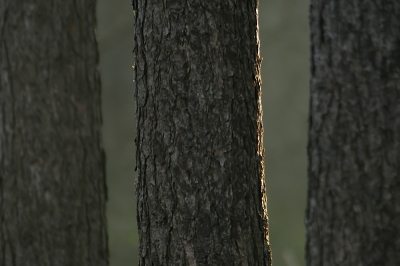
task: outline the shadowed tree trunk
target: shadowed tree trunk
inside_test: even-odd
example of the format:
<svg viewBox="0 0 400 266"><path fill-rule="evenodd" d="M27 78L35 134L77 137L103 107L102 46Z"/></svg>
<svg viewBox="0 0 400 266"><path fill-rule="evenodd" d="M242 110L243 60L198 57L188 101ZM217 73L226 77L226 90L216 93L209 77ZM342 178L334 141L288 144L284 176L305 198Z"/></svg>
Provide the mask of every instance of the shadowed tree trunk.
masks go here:
<svg viewBox="0 0 400 266"><path fill-rule="evenodd" d="M136 12L135 44L137 140L137 165L138 171L137 194L138 225L140 241L139 256L139 265L271 265L271 256L268 237L268 224L263 164L264 154L262 139L263 130L261 116L260 63L258 37L257 0L241 1L171 1L139 0L133 4Z"/></svg>
<svg viewBox="0 0 400 266"><path fill-rule="evenodd" d="M41 265L55 266L68 265L108 265L108 258L105 207L106 194L103 152L100 143L101 114L100 105L100 79L96 69L98 58L94 29L95 25L95 1L62 1L32 0L10 1L0 0L0 266Z"/></svg>
<svg viewBox="0 0 400 266"><path fill-rule="evenodd" d="M396 0L381 1L313 0L310 12L312 49L311 68L311 106L309 141L309 183L307 221L307 265L352 265L380 265L391 266L400 265L400 2Z"/></svg>

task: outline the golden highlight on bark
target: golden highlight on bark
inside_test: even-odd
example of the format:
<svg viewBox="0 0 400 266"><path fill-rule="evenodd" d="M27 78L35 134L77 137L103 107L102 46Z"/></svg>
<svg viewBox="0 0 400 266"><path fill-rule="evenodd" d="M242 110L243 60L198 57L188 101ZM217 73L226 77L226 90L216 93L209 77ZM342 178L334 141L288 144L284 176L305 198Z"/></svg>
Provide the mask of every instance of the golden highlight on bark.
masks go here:
<svg viewBox="0 0 400 266"><path fill-rule="evenodd" d="M261 86L257 7L257 0L235 2L218 0L199 3L195 1L169 1L167 6L160 1L138 0L134 2L135 15L135 80L137 128L137 159L138 179L137 186L138 222L140 242L139 255L139 265L271 265L271 255L268 238L268 223L263 162L264 158L261 98Z"/></svg>

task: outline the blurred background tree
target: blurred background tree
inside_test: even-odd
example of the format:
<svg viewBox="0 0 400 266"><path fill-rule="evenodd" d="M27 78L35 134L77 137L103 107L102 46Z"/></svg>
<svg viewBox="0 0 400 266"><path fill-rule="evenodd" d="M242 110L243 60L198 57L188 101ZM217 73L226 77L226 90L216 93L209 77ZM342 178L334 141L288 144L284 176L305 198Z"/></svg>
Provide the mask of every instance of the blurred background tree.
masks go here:
<svg viewBox="0 0 400 266"><path fill-rule="evenodd" d="M266 153L265 159L270 227L270 236L274 266L304 266L305 235L304 224L306 193L306 176L307 164L306 160L308 100L309 54L308 1L304 0L295 1L289 0L260 0L259 18L261 46L261 53L263 58L262 71L263 84L264 138ZM103 138L107 156L107 170L109 197L107 209L109 233L110 266L127 266L137 265L138 238L137 237L134 181L136 177L135 166L135 120L134 87L132 82L133 72L131 67L133 63L133 17L131 3L127 0L116 0L112 1L98 0L98 35L103 96Z"/></svg>

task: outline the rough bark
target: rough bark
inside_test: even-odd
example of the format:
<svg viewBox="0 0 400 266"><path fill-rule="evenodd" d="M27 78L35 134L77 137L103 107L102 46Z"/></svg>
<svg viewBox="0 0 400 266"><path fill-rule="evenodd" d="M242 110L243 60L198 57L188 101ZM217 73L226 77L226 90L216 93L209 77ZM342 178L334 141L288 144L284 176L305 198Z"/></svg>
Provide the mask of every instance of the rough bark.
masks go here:
<svg viewBox="0 0 400 266"><path fill-rule="evenodd" d="M138 226L140 239L139 265L271 265L271 256L268 237L268 224L263 163L264 155L262 136L259 41L258 34L257 0L241 1L171 1L139 0L134 3L136 13L135 44L135 61L137 136L137 168L138 172L137 193Z"/></svg>
<svg viewBox="0 0 400 266"><path fill-rule="evenodd" d="M43 265L55 266L64 265L108 265L108 258L105 209L106 193L103 150L100 145L101 114L100 103L100 82L97 70L98 55L94 29L95 25L95 0L73 1L24 0L12 1L0 0L0 266Z"/></svg>
<svg viewBox="0 0 400 266"><path fill-rule="evenodd" d="M310 15L312 49L311 66L311 89L309 145L308 149L309 161L309 181L307 223L307 266L322 265L383 265L388 266L400 265L400 2L396 0L380 1L312 0Z"/></svg>

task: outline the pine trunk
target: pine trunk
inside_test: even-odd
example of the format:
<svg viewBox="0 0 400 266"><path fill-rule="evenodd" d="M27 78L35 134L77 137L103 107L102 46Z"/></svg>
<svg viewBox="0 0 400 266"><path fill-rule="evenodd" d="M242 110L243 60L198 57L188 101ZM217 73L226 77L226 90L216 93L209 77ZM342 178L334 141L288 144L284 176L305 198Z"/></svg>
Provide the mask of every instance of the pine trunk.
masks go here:
<svg viewBox="0 0 400 266"><path fill-rule="evenodd" d="M105 211L106 192L103 151L100 145L101 137L100 81L97 69L98 55L94 29L95 25L95 1L60 1L36 0L10 1L0 0L0 265L5 266L47 266L108 265L108 256Z"/></svg>
<svg viewBox="0 0 400 266"><path fill-rule="evenodd" d="M269 246L263 161L261 93L260 86L260 64L258 34L257 0L243 1L172 1L138 0L133 4L136 12L135 45L135 63L137 135L137 166L138 170L137 197L138 222L140 242L139 255L139 265L271 265L271 255Z"/></svg>
<svg viewBox="0 0 400 266"><path fill-rule="evenodd" d="M307 266L331 265L351 266L360 265L366 266L379 265L391 266L400 265L400 2L396 0L381 1L313 0L310 13L312 50L311 65L311 91L309 145L309 184L307 222Z"/></svg>

